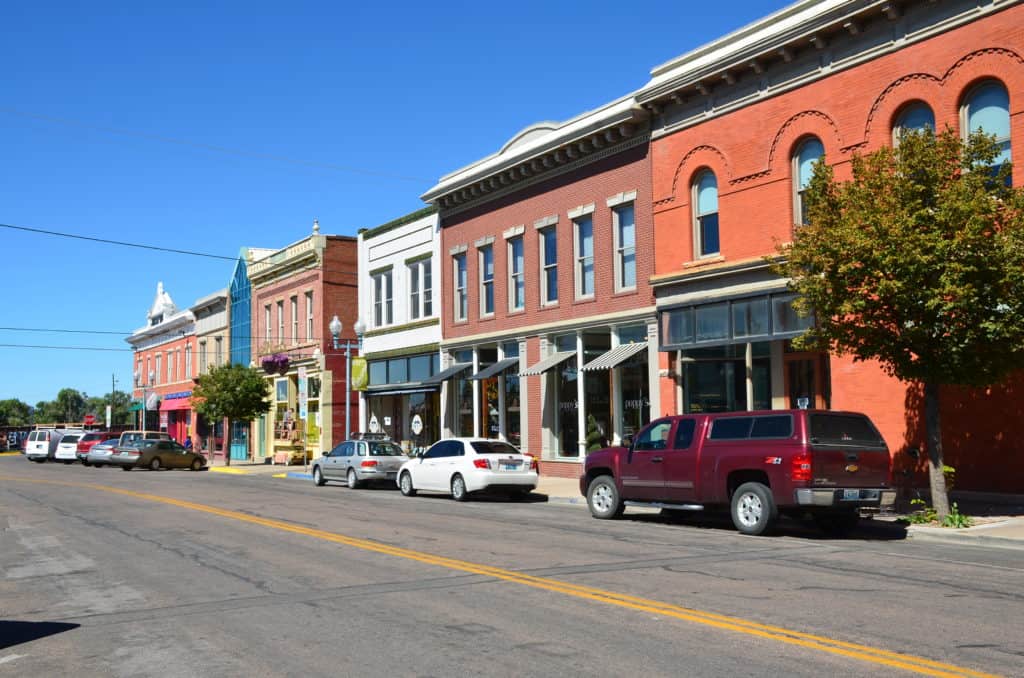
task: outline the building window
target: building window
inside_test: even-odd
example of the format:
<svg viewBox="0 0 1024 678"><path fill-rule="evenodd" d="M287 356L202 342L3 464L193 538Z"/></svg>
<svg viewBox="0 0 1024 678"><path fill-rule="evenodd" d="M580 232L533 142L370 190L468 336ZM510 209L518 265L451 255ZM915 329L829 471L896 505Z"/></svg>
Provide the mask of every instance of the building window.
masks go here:
<svg viewBox="0 0 1024 678"><path fill-rule="evenodd" d="M389 269L372 274L374 295L374 324L376 328L391 324L393 320L392 285L392 270Z"/></svg>
<svg viewBox="0 0 1024 678"><path fill-rule="evenodd" d="M298 326L298 298L297 295L290 297L291 327L291 340L293 345L298 343L299 339Z"/></svg>
<svg viewBox="0 0 1024 678"><path fill-rule="evenodd" d="M914 102L904 107L897 118L893 130L893 146L898 145L901 136L905 131L926 129L935 131L935 120L933 111L928 105L922 102Z"/></svg>
<svg viewBox="0 0 1024 678"><path fill-rule="evenodd" d="M284 304L283 300L278 300L276 303L277 319L277 341L280 345L284 343Z"/></svg>
<svg viewBox="0 0 1024 678"><path fill-rule="evenodd" d="M305 292L306 312L306 341L312 341L315 339L314 332L314 321L313 298L313 292L310 291Z"/></svg>
<svg viewBox="0 0 1024 678"><path fill-rule="evenodd" d="M494 314L494 270L493 245L487 245L479 248L480 292L480 316L488 316Z"/></svg>
<svg viewBox="0 0 1024 678"><path fill-rule="evenodd" d="M420 269L422 274L423 316L428 317L432 316L432 264L430 259L420 262Z"/></svg>
<svg viewBox="0 0 1024 678"><path fill-rule="evenodd" d="M264 308L265 314L265 341L270 343L272 339L271 322L271 308L270 304L266 304Z"/></svg>
<svg viewBox="0 0 1024 678"><path fill-rule="evenodd" d="M586 215L573 220L575 235L575 267L576 297L580 298L594 296L594 262L593 239L593 226L592 215Z"/></svg>
<svg viewBox="0 0 1024 678"><path fill-rule="evenodd" d="M453 256L454 292L454 320L459 321L466 320L468 315L467 278L466 255L464 253Z"/></svg>
<svg viewBox="0 0 1024 678"><path fill-rule="evenodd" d="M540 259L542 266L540 285L541 291L541 305L556 304L558 300L557 240L557 233L554 225L540 230Z"/></svg>
<svg viewBox="0 0 1024 678"><path fill-rule="evenodd" d="M430 259L424 259L409 264L410 296L410 317L415 320L421 317L429 317L432 313L432 272Z"/></svg>
<svg viewBox="0 0 1024 678"><path fill-rule="evenodd" d="M160 354L156 354L155 359L155 364L154 377L153 384L160 384L159 379L161 375L162 361Z"/></svg>
<svg viewBox="0 0 1024 678"><path fill-rule="evenodd" d="M142 382L142 360L140 357L137 362L137 366L134 375L134 386L139 387Z"/></svg>
<svg viewBox="0 0 1024 678"><path fill-rule="evenodd" d="M215 337L215 363L218 367L224 363L223 358L223 341L222 337L217 336L219 337Z"/></svg>
<svg viewBox="0 0 1024 678"><path fill-rule="evenodd" d="M188 344L185 348L185 378L188 379L193 377L192 368L192 345Z"/></svg>
<svg viewBox="0 0 1024 678"><path fill-rule="evenodd" d="M522 310L525 306L524 250L524 243L522 235L508 240L509 284L509 307L511 311Z"/></svg>
<svg viewBox="0 0 1024 678"><path fill-rule="evenodd" d="M207 343L205 340L199 342L199 368L200 374L205 374L207 370Z"/></svg>
<svg viewBox="0 0 1024 678"><path fill-rule="evenodd" d="M624 290L636 288L636 265L635 248L636 242L635 219L635 207L632 203L615 207L612 211L616 253L615 280L617 290Z"/></svg>
<svg viewBox="0 0 1024 678"><path fill-rule="evenodd" d="M805 199L805 193L813 174L814 163L824 156L824 148L819 139L811 137L803 141L798 147L793 159L794 193L794 213L797 217L799 224L804 225L808 223L807 205Z"/></svg>
<svg viewBox="0 0 1024 678"><path fill-rule="evenodd" d="M171 383L175 380L174 367L174 352L169 351L166 353L167 363L166 365L167 369L167 383Z"/></svg>
<svg viewBox="0 0 1024 678"><path fill-rule="evenodd" d="M718 254L720 250L719 233L718 196L717 181L713 172L705 169L697 178L693 186L693 194L695 233L695 249L699 257L703 257Z"/></svg>
<svg viewBox="0 0 1024 678"><path fill-rule="evenodd" d="M962 127L965 135L978 131L995 136L995 141L1000 151L993 163L996 168L1011 160L1010 120L1008 92L1001 82L991 80L982 83L970 91L962 111Z"/></svg>

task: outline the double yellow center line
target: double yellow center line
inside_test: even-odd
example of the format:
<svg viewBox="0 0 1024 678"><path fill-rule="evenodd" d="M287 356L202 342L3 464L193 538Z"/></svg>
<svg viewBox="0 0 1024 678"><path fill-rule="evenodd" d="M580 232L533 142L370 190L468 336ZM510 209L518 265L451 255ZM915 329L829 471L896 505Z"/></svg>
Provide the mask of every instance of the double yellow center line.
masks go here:
<svg viewBox="0 0 1024 678"><path fill-rule="evenodd" d="M55 484L92 489L179 507L308 537L463 572L480 575L600 603L654 614L836 655L928 676L990 678L994 675L928 659L746 620L741 618L713 613L601 589L397 547L273 519L260 517L203 504L107 486L56 481L34 480L0 476L0 480Z"/></svg>

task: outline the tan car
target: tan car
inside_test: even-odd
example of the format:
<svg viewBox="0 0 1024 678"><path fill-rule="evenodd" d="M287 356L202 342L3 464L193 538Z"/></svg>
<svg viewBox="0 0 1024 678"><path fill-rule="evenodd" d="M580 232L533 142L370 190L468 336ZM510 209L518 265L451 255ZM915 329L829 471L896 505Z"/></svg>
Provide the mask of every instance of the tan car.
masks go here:
<svg viewBox="0 0 1024 678"><path fill-rule="evenodd" d="M174 440L140 440L130 445L118 446L111 455L109 460L112 465L119 465L125 471L129 471L133 468L147 468L154 471L158 471L162 469L186 468L194 471L201 471L207 468L205 457L201 454L185 448Z"/></svg>

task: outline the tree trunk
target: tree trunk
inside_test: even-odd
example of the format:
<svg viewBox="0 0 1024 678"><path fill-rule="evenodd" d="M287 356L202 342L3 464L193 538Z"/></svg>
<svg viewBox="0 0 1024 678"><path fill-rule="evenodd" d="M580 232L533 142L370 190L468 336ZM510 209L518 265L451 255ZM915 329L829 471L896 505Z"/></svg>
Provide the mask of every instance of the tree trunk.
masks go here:
<svg viewBox="0 0 1024 678"><path fill-rule="evenodd" d="M230 420L229 418L224 418L223 422L224 428L224 435L222 441L222 452L224 456L224 460L225 466L230 466Z"/></svg>
<svg viewBox="0 0 1024 678"><path fill-rule="evenodd" d="M949 503L944 473L944 467L941 436L941 428L939 394L939 384L929 381L924 384L925 416L927 441L929 458L929 473L932 507L936 510L937 517L941 520L949 514Z"/></svg>

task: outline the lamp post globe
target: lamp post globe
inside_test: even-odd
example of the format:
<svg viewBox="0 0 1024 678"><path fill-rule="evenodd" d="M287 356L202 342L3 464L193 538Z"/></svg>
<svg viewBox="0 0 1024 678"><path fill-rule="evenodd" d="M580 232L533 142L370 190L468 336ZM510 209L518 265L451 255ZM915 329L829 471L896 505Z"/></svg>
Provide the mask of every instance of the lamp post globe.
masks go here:
<svg viewBox="0 0 1024 678"><path fill-rule="evenodd" d="M343 325L337 315L334 315L328 327L333 339L335 349L339 348L338 344Z"/></svg>

